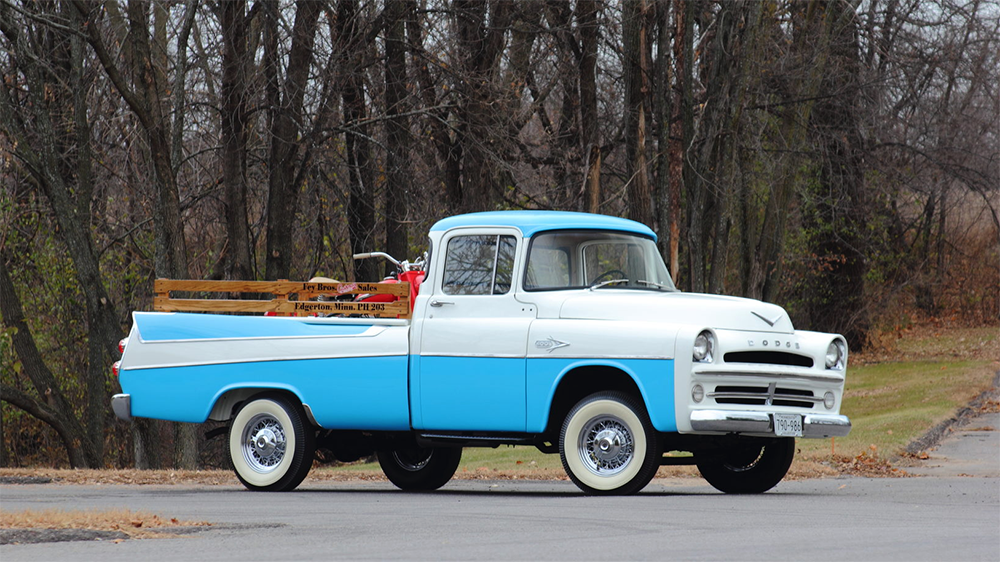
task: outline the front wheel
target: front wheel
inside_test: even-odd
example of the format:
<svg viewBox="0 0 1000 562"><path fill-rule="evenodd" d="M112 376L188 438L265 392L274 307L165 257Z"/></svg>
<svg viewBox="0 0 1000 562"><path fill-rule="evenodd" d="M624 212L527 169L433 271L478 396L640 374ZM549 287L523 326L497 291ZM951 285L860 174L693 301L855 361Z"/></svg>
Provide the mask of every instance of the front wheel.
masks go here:
<svg viewBox="0 0 1000 562"><path fill-rule="evenodd" d="M629 395L621 392L606 392L591 395L580 401L566 417L560 435L559 446L562 463L571 480L583 491L593 494L614 494L625 495L637 492L650 482L659 466L661 457L660 442L643 406Z"/></svg>
<svg viewBox="0 0 1000 562"><path fill-rule="evenodd" d="M377 457L380 465L387 478L398 488L408 491L427 491L439 489L450 480L456 471L461 459L462 449L457 447L452 448L446 447L426 448L415 446L401 449L381 450L377 451Z"/></svg>
<svg viewBox="0 0 1000 562"><path fill-rule="evenodd" d="M282 396L274 395L260 395L246 402L237 413L229 429L229 448L232 465L239 480L249 489L255 491L288 491L298 486L306 476L311 468L315 449L315 433L305 420L300 407Z"/></svg>
<svg viewBox="0 0 1000 562"><path fill-rule="evenodd" d="M702 460L697 460L697 466L701 474L713 487L725 493L736 494L756 494L765 492L779 483L787 473L793 460L795 449L795 440L791 437L776 439L763 445L754 445L729 449L723 453L707 456Z"/></svg>

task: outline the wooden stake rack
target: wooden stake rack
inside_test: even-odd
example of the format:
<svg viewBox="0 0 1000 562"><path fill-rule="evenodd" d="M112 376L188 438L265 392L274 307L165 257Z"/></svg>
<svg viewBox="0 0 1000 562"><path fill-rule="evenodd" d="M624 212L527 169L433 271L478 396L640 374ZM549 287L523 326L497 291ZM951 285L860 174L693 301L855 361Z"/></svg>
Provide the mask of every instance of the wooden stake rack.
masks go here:
<svg viewBox="0 0 1000 562"><path fill-rule="evenodd" d="M168 312L272 312L279 316L340 315L362 315L368 317L391 318L410 318L409 283L341 283L297 282L285 280L271 281L224 281L156 279L154 283L154 310ZM273 298L265 300L253 299L232 299L228 294L217 298L171 298L172 291L195 293L243 293L270 294ZM396 298L391 302L357 302L353 300L311 300L322 296L327 298L361 294L370 295L390 295Z"/></svg>

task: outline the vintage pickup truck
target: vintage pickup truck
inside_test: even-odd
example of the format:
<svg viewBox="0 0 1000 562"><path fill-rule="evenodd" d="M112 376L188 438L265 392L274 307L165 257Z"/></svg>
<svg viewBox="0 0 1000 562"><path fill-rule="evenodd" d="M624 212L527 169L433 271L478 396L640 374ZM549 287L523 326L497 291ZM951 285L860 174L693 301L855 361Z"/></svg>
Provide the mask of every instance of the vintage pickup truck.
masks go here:
<svg viewBox="0 0 1000 562"><path fill-rule="evenodd" d="M116 369L122 389L111 402L119 418L143 417L184 422L227 421L229 454L237 477L251 490L292 490L307 476L318 448L345 462L375 454L389 481L406 491L441 488L455 473L464 446L530 445L546 453L559 453L567 474L580 489L591 494L630 494L645 487L662 464L694 464L713 487L728 493L762 493L783 479L794 456L795 438L846 436L852 424L840 413L848 349L840 335L795 330L786 312L778 306L748 299L678 292L659 254L652 229L636 222L602 215L539 211L502 211L455 216L439 221L430 229L426 269L409 284L224 283L214 290L271 291L279 296L263 304L279 316L138 312ZM239 300L207 301L215 305L198 308L190 300L170 298L170 285L162 285L156 300L158 310L246 310ZM375 292L391 288L388 299L308 300L318 294ZM190 282L188 290L205 290L204 282Z"/></svg>

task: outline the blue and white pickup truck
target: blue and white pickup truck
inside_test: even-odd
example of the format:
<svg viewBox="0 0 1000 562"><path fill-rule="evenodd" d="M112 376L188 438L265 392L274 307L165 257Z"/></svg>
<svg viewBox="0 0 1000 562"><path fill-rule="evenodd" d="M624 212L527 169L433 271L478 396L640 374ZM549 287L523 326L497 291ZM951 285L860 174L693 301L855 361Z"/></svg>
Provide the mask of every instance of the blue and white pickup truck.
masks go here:
<svg viewBox="0 0 1000 562"><path fill-rule="evenodd" d="M199 423L210 419L229 422L228 445L236 476L251 490L292 490L306 477L319 447L345 462L375 454L389 480L404 490L435 490L451 480L465 446L531 445L546 453L559 453L567 474L578 487L591 494L631 494L645 487L662 464L694 464L712 486L726 493L763 493L784 478L793 458L796 438L846 436L852 424L841 414L848 346L841 335L795 330L783 308L754 300L677 291L657 250L654 231L636 222L607 216L547 211L503 211L462 215L441 220L430 229L426 275L408 313L393 318L292 316L282 317L137 311L118 369L122 392L111 400L117 415Z"/></svg>

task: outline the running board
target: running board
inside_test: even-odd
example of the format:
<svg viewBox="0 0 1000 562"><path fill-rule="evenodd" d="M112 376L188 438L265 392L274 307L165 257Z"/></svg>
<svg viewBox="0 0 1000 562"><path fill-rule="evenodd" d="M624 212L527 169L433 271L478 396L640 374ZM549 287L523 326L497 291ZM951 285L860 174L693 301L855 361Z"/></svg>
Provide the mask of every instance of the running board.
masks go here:
<svg viewBox="0 0 1000 562"><path fill-rule="evenodd" d="M488 447L495 448L501 445L523 445L536 446L536 441L534 437L519 435L471 435L440 433L418 433L416 439L419 446L451 446L474 447Z"/></svg>

